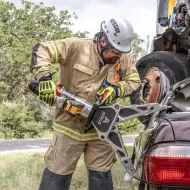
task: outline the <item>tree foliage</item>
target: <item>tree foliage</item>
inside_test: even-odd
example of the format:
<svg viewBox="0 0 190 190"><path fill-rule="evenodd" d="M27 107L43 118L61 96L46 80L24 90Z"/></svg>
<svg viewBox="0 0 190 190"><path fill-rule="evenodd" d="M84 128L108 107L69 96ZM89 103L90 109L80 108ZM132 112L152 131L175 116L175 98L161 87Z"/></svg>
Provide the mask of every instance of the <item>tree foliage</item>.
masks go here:
<svg viewBox="0 0 190 190"><path fill-rule="evenodd" d="M140 133L143 129L144 125L142 124L138 118L133 118L135 119L131 119L118 124L118 127L122 135L126 135ZM130 95L125 98L118 98L116 101L126 106L130 106L131 105L130 96Z"/></svg>
<svg viewBox="0 0 190 190"><path fill-rule="evenodd" d="M32 137L38 134L43 130L47 129L51 129L53 116L53 108L51 108L39 101L37 97L35 97L30 93L28 93L28 84L31 77L29 72L29 68L31 57L32 48L37 42L60 39L74 36L81 37L85 37L88 32L81 32L73 33L70 28L72 24L70 19L78 19L76 13L70 14L67 10L63 10L58 14L55 13L55 7L46 7L43 3L37 4L28 1L22 0L22 7L18 8L12 3L0 0L0 75L0 132L3 133L6 138L14 137L15 138L23 138L30 135ZM9 101L9 104L5 103Z"/></svg>
<svg viewBox="0 0 190 190"><path fill-rule="evenodd" d="M66 10L62 10L59 14L55 14L55 7L46 7L43 3L37 4L28 1L22 0L22 8L18 8L12 3L0 1L0 44L1 49L0 52L0 76L1 86L4 90L3 95L7 94L8 100L12 100L24 98L27 91L28 78L30 78L29 71L29 63L30 65L32 47L37 43L41 41L45 41L52 40L74 36L85 37L88 32L80 33L82 32L74 33L70 30L71 23L71 19L77 19L77 16L74 12L72 15Z"/></svg>
<svg viewBox="0 0 190 190"><path fill-rule="evenodd" d="M74 36L79 37L85 37L89 32L80 32L74 33L70 28L72 24L71 19L79 19L75 13L71 14L66 10L61 10L58 15L55 12L55 7L49 7L44 5L43 3L37 4L25 0L21 0L22 6L21 8L16 7L13 3L7 2L0 0L0 77L0 133L4 134L5 138L16 138L35 137L45 130L51 130L53 117L54 109L41 102L37 97L28 92L28 84L31 77L29 71L29 65L30 65L32 49L35 44L39 42L60 39L66 38ZM142 49L138 46L144 41L136 34L132 44L132 52L135 58L136 58ZM128 131L122 125L123 132ZM52 67L53 71L56 68Z"/></svg>
<svg viewBox="0 0 190 190"><path fill-rule="evenodd" d="M16 103L18 104L2 104L0 110L0 116L1 114L0 121L0 130L6 139L11 138L23 138L34 137L40 133L43 129L43 127L45 123L40 122L36 122L33 118L34 118L34 112L29 111L25 104L20 104Z"/></svg>
<svg viewBox="0 0 190 190"><path fill-rule="evenodd" d="M137 33L134 33L134 38L132 42L132 52L131 52L135 60L136 61L138 57L144 50L142 46L141 46L144 41L142 38L141 39Z"/></svg>

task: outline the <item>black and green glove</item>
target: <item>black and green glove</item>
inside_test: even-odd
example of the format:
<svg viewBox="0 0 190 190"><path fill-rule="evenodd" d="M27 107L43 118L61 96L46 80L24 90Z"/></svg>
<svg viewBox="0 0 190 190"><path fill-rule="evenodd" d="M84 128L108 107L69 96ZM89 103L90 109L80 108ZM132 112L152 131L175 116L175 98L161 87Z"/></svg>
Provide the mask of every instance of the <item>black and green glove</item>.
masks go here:
<svg viewBox="0 0 190 190"><path fill-rule="evenodd" d="M96 97L97 101L100 97L100 100L101 98L100 105L109 105L113 103L115 98L119 97L119 87L117 86L109 86L101 89L100 90L97 94Z"/></svg>
<svg viewBox="0 0 190 190"><path fill-rule="evenodd" d="M40 78L39 83L39 96L42 101L44 101L51 106L53 106L55 104L56 100L56 87L53 81L52 80L52 76L49 74L46 75Z"/></svg>

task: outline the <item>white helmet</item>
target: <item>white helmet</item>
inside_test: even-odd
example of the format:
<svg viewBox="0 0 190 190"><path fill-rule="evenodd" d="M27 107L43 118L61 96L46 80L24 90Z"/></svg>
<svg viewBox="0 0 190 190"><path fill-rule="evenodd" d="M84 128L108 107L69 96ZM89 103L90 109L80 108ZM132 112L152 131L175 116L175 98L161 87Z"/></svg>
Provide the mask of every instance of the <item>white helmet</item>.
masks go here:
<svg viewBox="0 0 190 190"><path fill-rule="evenodd" d="M133 28L129 21L128 21L122 17L116 17L102 22L101 25L101 29L104 34L104 35L110 46L114 48L116 50L123 53L132 51L131 50L131 43L133 39L134 33Z"/></svg>

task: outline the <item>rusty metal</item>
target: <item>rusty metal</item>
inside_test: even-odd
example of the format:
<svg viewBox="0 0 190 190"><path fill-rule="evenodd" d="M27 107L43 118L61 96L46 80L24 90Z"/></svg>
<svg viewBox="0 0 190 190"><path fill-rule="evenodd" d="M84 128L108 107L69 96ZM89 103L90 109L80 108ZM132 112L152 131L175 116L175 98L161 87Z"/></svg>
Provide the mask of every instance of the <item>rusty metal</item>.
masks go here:
<svg viewBox="0 0 190 190"><path fill-rule="evenodd" d="M156 103L158 101L160 94L161 87L160 80L160 71L155 67L149 69L144 78L144 84L142 86L140 94L142 95L141 100L145 103Z"/></svg>

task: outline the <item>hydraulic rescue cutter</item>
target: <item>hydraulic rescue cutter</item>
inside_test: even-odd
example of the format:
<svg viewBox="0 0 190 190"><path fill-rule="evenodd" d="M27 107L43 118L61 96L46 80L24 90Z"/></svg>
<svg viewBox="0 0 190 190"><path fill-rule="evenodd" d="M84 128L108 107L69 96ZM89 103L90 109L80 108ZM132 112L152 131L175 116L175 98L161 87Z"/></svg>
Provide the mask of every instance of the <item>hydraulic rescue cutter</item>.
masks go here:
<svg viewBox="0 0 190 190"><path fill-rule="evenodd" d="M120 159L120 160L126 171L124 179L127 181L131 181L135 172L134 167L125 147L124 143L119 130L117 124L134 118L138 118L140 116L145 116L165 109L167 108L156 103L137 105L125 106L119 103L115 103L111 105L105 106L100 106L99 104L100 100L99 100L93 104L90 103L84 99L77 96L67 91L63 86L57 85L57 86L62 94L62 96L58 96L57 94L56 105L59 108L63 108L64 100L63 96L67 97L67 98L75 100L84 105L81 115L86 118L86 122L84 126L84 131L87 132L94 127L96 130L100 140L107 141L111 146L114 150ZM29 89L38 96L38 81L32 80L29 85Z"/></svg>

